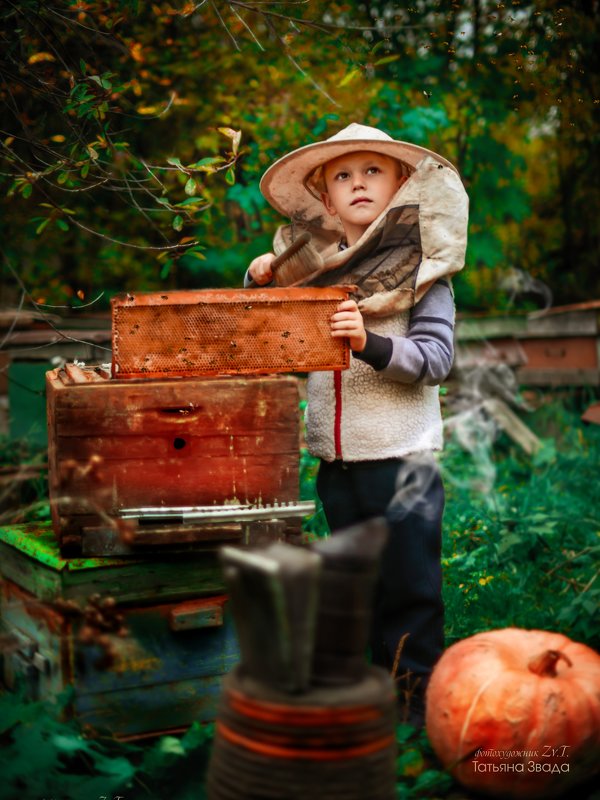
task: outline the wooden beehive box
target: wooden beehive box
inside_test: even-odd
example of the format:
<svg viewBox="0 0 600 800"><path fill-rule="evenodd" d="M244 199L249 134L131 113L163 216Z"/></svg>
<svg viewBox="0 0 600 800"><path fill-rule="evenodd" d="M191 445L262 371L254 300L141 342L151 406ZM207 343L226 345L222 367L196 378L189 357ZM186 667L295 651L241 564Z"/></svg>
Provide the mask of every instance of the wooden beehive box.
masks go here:
<svg viewBox="0 0 600 800"><path fill-rule="evenodd" d="M505 365L515 370L516 379L523 386L567 386L600 385L600 299L584 303L549 308L542 311L509 315L502 317L486 315L461 316L457 324L457 351L456 366L461 370Z"/></svg>
<svg viewBox="0 0 600 800"><path fill-rule="evenodd" d="M116 380L94 370L69 365L47 373L49 489L54 530L65 554L80 555L84 532L110 527L121 509L149 506L181 507L240 503L261 504L286 503L299 499L299 433L298 380L292 376L275 375L236 377L128 380ZM206 527L206 541L237 538L240 529Z"/></svg>
<svg viewBox="0 0 600 800"><path fill-rule="evenodd" d="M221 570L216 553L167 554L141 559L63 559L52 530L45 524L0 528L0 616L7 649L0 661L0 681L10 689L18 688L34 700L51 700L70 687L68 711L94 731L127 738L185 728L195 721L214 720L222 676L238 662L237 637L228 611Z"/></svg>
<svg viewBox="0 0 600 800"><path fill-rule="evenodd" d="M227 289L128 294L112 298L112 374L119 378L298 372L344 369L349 366L348 340L331 337L330 318L341 301L349 297L350 287L311 288Z"/></svg>

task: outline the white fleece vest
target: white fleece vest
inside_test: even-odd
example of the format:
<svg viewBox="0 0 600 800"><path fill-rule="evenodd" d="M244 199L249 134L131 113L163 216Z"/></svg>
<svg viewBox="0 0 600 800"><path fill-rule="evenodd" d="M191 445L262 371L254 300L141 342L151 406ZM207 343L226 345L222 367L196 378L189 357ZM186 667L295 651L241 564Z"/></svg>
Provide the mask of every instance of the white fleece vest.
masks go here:
<svg viewBox="0 0 600 800"><path fill-rule="evenodd" d="M439 387L404 383L390 380L359 359L352 358L350 369L341 372L341 390L336 398L334 372L313 372L308 377L308 402L305 415L307 447L313 455L331 461L340 458L346 461L377 460L402 456L428 450L440 450L443 445L442 421L439 400ZM379 335L406 335L410 312L404 311L393 316L379 319L369 318L368 328ZM336 424L339 428L340 452L336 453Z"/></svg>

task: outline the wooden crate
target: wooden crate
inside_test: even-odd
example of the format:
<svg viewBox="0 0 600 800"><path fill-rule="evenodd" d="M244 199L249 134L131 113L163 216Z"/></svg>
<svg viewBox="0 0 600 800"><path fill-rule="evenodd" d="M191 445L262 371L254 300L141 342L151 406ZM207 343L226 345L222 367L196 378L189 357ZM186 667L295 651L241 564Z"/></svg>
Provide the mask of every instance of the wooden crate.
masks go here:
<svg viewBox="0 0 600 800"><path fill-rule="evenodd" d="M349 366L348 339L331 337L330 319L340 302L349 297L350 287L313 288L228 289L126 294L112 299L112 329L113 375L118 378L268 373L344 369Z"/></svg>
<svg viewBox="0 0 600 800"><path fill-rule="evenodd" d="M516 380L523 386L569 386L600 385L600 299L584 303L554 307L527 314L523 313L501 317L478 315L459 315L456 332L457 344L456 367L460 370L485 367L493 368L501 364L515 369Z"/></svg>
<svg viewBox="0 0 600 800"><path fill-rule="evenodd" d="M0 528L0 626L3 634L4 656L0 660L0 679L8 688L23 691L32 699L53 700L69 686L71 690L68 710L93 731L128 738L185 728L193 722L214 720L222 677L238 662L237 639L228 608L217 558L214 553L144 559L63 559L51 530L45 525Z"/></svg>
<svg viewBox="0 0 600 800"><path fill-rule="evenodd" d="M178 507L234 503L268 504L295 501L299 495L299 399L297 378L282 375L131 381L115 380L93 371L67 365L47 374L49 488L54 530L66 554L81 555L83 532L112 527L123 533L123 524L114 520L121 509L154 506ZM242 537L241 526L206 526L203 538L208 542Z"/></svg>

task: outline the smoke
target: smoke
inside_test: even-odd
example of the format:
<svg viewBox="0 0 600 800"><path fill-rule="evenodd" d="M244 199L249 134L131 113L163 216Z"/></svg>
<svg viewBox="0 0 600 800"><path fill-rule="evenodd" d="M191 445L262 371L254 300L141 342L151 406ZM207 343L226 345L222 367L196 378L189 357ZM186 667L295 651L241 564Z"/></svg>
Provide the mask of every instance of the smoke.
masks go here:
<svg viewBox="0 0 600 800"><path fill-rule="evenodd" d="M414 454L403 459L398 470L395 486L395 493L388 506L388 517L399 521L404 519L411 513L418 510L419 514L426 518L432 517L437 513L436 509L431 507L424 501L434 480L439 472L436 462L432 457L425 454Z"/></svg>
<svg viewBox="0 0 600 800"><path fill-rule="evenodd" d="M482 401L455 413L445 419L444 424L445 435L447 439L453 437L462 450L468 453L471 459L471 468L462 472L457 472L450 469L444 469L444 480L457 488L469 488L480 492L484 495L490 495L496 481L496 469L492 455L493 451L493 445L498 435L498 425L492 416L486 411L484 402Z"/></svg>
<svg viewBox="0 0 600 800"><path fill-rule="evenodd" d="M531 295L537 298L541 298L541 305L544 310L552 306L553 298L550 288L544 282L534 278L525 271L515 268L511 268L503 276L499 283L499 288L506 292L508 295L510 306L514 305L516 299L521 295Z"/></svg>

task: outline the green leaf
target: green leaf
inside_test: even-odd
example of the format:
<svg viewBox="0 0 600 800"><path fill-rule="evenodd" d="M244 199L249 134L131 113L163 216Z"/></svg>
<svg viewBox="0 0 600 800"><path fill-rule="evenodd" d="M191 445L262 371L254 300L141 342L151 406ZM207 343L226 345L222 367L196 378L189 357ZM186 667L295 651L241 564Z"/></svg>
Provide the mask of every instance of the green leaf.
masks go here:
<svg viewBox="0 0 600 800"><path fill-rule="evenodd" d="M215 157L206 157L188 166L188 169L192 169L208 173L212 173L216 171L216 166L225 163L226 159L220 156Z"/></svg>
<svg viewBox="0 0 600 800"><path fill-rule="evenodd" d="M183 222L184 222L183 218L179 215L176 215L174 219L173 218L172 227L177 231L181 231L183 227Z"/></svg>
<svg viewBox="0 0 600 800"><path fill-rule="evenodd" d="M198 196L194 197L190 197L185 199L178 203L174 204L174 207L180 208L189 206L198 205L203 202L203 198Z"/></svg>
<svg viewBox="0 0 600 800"><path fill-rule="evenodd" d="M93 81L102 88L108 91L112 90L112 84L105 76L101 77L97 75L91 75L88 79Z"/></svg>
<svg viewBox="0 0 600 800"><path fill-rule="evenodd" d="M89 162L83 165L80 171L80 173L81 177L85 179L87 176L89 172L90 166Z"/></svg>
<svg viewBox="0 0 600 800"><path fill-rule="evenodd" d="M167 163L183 170L183 166L180 159L176 157L170 157L168 158L167 159Z"/></svg>
<svg viewBox="0 0 600 800"><path fill-rule="evenodd" d="M226 182L230 185L234 184L236 179L235 174L235 169L233 165L226 171L225 176L225 178Z"/></svg>
<svg viewBox="0 0 600 800"><path fill-rule="evenodd" d="M547 438L542 440L542 445L535 453L532 458L532 463L537 467L545 466L554 462L557 454L556 444L553 438Z"/></svg>
<svg viewBox="0 0 600 800"><path fill-rule="evenodd" d="M93 748L88 741L81 736L66 729L64 733L56 733L52 738L52 743L57 750L70 755L77 752L91 752Z"/></svg>
<svg viewBox="0 0 600 800"><path fill-rule="evenodd" d="M33 189L33 187L31 183L28 182L23 185L23 187L21 191L22 196L26 199L30 197L32 193Z"/></svg>
<svg viewBox="0 0 600 800"><path fill-rule="evenodd" d="M203 253L199 251L194 249L187 250L184 257L192 257L198 260L205 261L206 257Z"/></svg>
<svg viewBox="0 0 600 800"><path fill-rule="evenodd" d="M186 194L193 197L197 191L197 184L194 178L189 178L185 185L184 189Z"/></svg>
<svg viewBox="0 0 600 800"><path fill-rule="evenodd" d="M173 263L173 259L168 259L161 268L160 275L161 280L166 279L170 273Z"/></svg>
<svg viewBox="0 0 600 800"><path fill-rule="evenodd" d="M55 223L58 228L65 232L69 230L69 226L65 220L60 218L56 219Z"/></svg>

